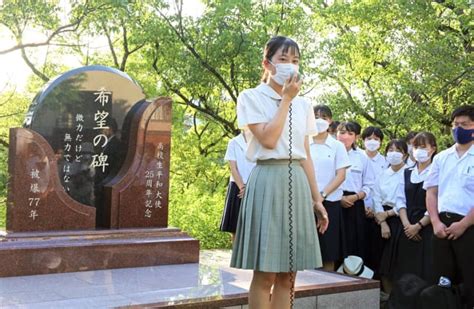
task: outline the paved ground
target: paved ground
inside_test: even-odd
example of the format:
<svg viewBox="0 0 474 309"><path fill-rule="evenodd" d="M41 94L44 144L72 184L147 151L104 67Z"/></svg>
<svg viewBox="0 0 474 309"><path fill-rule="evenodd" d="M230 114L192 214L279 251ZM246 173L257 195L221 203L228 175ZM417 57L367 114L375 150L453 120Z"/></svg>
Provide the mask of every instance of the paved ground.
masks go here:
<svg viewBox="0 0 474 309"><path fill-rule="evenodd" d="M192 264L170 265L91 271L56 274L0 278L0 308L99 308L119 306L123 306L175 301L192 298L215 297L226 297L247 292L252 274L251 270L239 270L228 267L230 256L230 250L203 250L201 254L201 262ZM350 277L325 272L311 271L298 272L297 286L311 286L316 284L353 282L358 280Z"/></svg>

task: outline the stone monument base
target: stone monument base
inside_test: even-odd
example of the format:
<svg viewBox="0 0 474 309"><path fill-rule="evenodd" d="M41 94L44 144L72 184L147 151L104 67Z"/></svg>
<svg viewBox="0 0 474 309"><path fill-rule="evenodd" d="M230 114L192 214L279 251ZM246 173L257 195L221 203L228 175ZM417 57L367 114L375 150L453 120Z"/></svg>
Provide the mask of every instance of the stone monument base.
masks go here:
<svg viewBox="0 0 474 309"><path fill-rule="evenodd" d="M144 229L134 229L74 231L0 233L0 277L18 276L108 269L190 263L199 263L199 242L177 228L148 228Z"/></svg>

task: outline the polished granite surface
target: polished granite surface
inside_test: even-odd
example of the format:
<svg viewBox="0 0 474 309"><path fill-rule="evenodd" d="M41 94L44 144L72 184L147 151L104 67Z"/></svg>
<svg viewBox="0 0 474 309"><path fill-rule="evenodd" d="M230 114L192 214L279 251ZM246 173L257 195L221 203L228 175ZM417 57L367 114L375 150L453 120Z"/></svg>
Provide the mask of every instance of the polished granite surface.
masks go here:
<svg viewBox="0 0 474 309"><path fill-rule="evenodd" d="M0 278L0 308L99 308L157 303L175 303L187 298L224 298L247 293L252 273L246 270L239 270L228 267L229 251L201 251L201 263L176 265L105 270L17 277ZM298 273L296 285L299 289L320 284L332 283L336 285L358 281L358 279L320 271L305 271Z"/></svg>

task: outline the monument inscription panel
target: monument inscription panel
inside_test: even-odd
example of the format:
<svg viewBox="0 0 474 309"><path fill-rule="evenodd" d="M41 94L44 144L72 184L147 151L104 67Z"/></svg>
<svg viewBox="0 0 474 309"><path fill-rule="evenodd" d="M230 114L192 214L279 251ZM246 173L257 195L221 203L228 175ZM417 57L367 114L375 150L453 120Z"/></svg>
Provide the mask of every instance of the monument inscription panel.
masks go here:
<svg viewBox="0 0 474 309"><path fill-rule="evenodd" d="M145 99L142 89L125 74L117 70L101 66L89 66L67 72L48 84L44 88L35 98L28 111L24 126L37 132L46 139L53 149L57 159L59 177L65 191L75 200L83 204L99 207L102 202L102 187L105 182L117 174L123 163L123 159L126 155L128 140L124 140L121 136L126 134L127 127L123 126L126 115L136 103Z"/></svg>

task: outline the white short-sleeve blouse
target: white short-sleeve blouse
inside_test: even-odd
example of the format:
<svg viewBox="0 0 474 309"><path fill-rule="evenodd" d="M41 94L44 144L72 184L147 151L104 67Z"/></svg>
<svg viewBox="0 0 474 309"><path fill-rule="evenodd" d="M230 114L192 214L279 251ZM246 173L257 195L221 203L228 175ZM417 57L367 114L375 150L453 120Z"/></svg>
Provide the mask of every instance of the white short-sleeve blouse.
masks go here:
<svg viewBox="0 0 474 309"><path fill-rule="evenodd" d="M238 97L237 111L238 123L240 128L245 128L250 124L265 123L270 122L276 115L282 97L268 85L263 83L255 88L245 90ZM317 131L314 114L311 104L302 97L295 97L292 102L292 159L306 159L306 154L304 144L309 135L317 135ZM258 160L277 159L289 159L289 114L288 114L283 131L274 149L268 149L261 145L255 137L250 138L246 155L248 160L254 162Z"/></svg>

